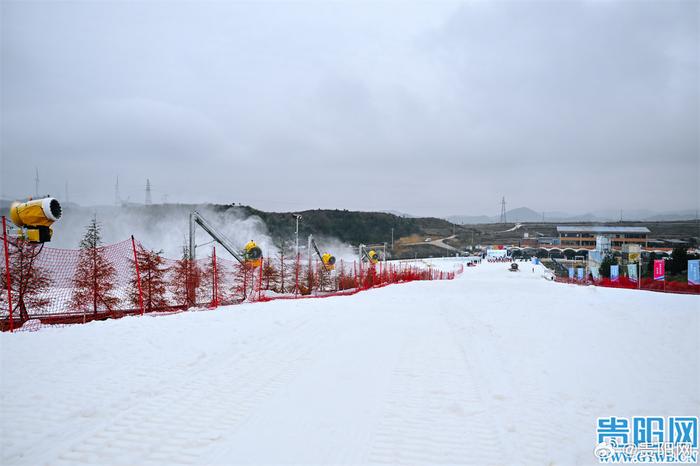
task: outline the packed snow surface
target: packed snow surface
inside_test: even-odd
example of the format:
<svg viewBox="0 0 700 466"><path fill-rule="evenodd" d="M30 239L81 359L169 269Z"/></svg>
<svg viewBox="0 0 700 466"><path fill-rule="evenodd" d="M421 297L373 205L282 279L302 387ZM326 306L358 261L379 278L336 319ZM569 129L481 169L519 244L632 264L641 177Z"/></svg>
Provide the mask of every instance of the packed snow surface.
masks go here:
<svg viewBox="0 0 700 466"><path fill-rule="evenodd" d="M700 407L700 301L699 297L559 284L542 279L542 271L526 263L518 273L507 272L508 263L481 264L452 281L404 283L345 297L250 304L160 317L137 317L0 336L2 355L0 373L0 464L229 464L233 463L534 464L594 464L595 426L597 416L697 415ZM456 259L438 262L448 270Z"/></svg>

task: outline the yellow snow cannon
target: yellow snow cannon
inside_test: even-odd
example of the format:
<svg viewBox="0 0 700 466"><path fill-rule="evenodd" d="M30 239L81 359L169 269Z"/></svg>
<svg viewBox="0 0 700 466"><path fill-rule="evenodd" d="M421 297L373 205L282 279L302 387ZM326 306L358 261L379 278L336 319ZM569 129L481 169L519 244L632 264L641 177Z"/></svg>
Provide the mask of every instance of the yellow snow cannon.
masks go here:
<svg viewBox="0 0 700 466"><path fill-rule="evenodd" d="M329 253L324 253L321 258L324 266L326 270L330 271L335 269L336 258L332 255Z"/></svg>
<svg viewBox="0 0 700 466"><path fill-rule="evenodd" d="M252 239L245 245L244 250L244 255L245 265L252 268L256 268L261 266L262 262L262 251L256 244Z"/></svg>
<svg viewBox="0 0 700 466"><path fill-rule="evenodd" d="M59 201L54 198L49 197L41 199L31 200L22 203L18 202L12 203L9 214L11 220L21 231L20 235L33 243L44 243L50 241L53 233L51 227L53 223L59 220L62 214L62 209Z"/></svg>
<svg viewBox="0 0 700 466"><path fill-rule="evenodd" d="M378 253L374 250L370 250L368 254L368 257L371 264L376 264L379 262L380 258Z"/></svg>

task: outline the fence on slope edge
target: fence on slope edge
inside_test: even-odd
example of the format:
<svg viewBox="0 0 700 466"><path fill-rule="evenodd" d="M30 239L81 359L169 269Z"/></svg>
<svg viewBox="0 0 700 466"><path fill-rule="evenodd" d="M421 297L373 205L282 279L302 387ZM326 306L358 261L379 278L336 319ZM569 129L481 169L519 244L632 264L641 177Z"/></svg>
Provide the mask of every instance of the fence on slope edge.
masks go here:
<svg viewBox="0 0 700 466"><path fill-rule="evenodd" d="M328 273L319 261L307 261L297 257L280 256L264 258L262 266L254 269L242 265L235 261L217 257L214 246L208 257L192 261L185 258L178 260L170 259L147 249L133 238L117 243L84 250L58 249L2 236L2 242L7 244L8 254L3 251L0 267L0 330L21 329L27 322L38 321L42 324L73 324L140 314L174 313L193 308L211 308L245 302L349 295L372 288L421 280L450 280L463 271L462 265L449 272L406 264L379 263L376 267L355 261L351 264L340 260L334 273Z"/></svg>

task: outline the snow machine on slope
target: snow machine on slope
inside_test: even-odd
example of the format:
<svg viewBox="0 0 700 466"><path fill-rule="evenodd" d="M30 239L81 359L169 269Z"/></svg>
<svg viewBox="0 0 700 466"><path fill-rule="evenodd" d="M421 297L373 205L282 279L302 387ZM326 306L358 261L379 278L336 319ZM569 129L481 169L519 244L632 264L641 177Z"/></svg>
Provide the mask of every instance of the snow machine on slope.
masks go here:
<svg viewBox="0 0 700 466"><path fill-rule="evenodd" d="M31 198L26 202L13 202L10 208L9 215L11 221L16 225L19 230L18 236L27 240L31 243L41 243L50 242L53 234L52 225L61 218L62 213L62 209L59 201L54 198L48 197L45 198L32 200Z"/></svg>
<svg viewBox="0 0 700 466"><path fill-rule="evenodd" d="M511 272L517 272L519 271L519 267L517 263L513 262L510 267L509 270Z"/></svg>
<svg viewBox="0 0 700 466"><path fill-rule="evenodd" d="M320 259L324 267L325 271L329 272L335 269L336 258L328 252L321 254L321 253L313 237L313 235L309 235L308 240L309 244L308 248L309 252L313 249L317 255Z"/></svg>
<svg viewBox="0 0 700 466"><path fill-rule="evenodd" d="M374 250L370 250L367 254L368 258L370 263L375 264L379 262L380 258L379 254Z"/></svg>
<svg viewBox="0 0 700 466"><path fill-rule="evenodd" d="M361 261L373 265L375 265L386 258L386 242L383 246L369 246L362 244L359 245L359 256ZM380 254L380 248L382 248L382 252Z"/></svg>
<svg viewBox="0 0 700 466"><path fill-rule="evenodd" d="M247 266L254 268L260 267L262 263L262 251L256 244L252 239L244 246L244 255L243 253L244 260Z"/></svg>
<svg viewBox="0 0 700 466"><path fill-rule="evenodd" d="M208 233L214 241L218 242L225 249L239 262L243 265L250 268L256 268L262 266L262 251L253 240L249 241L244 247L243 251L237 250L231 241L196 211L190 212L190 232L189 245L190 259L195 261L196 257L195 230L197 224Z"/></svg>

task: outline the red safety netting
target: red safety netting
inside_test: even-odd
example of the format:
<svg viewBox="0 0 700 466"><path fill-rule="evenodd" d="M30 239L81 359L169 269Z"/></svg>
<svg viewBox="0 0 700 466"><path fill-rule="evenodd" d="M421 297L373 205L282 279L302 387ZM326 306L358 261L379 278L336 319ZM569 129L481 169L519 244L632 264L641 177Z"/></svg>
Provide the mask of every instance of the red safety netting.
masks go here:
<svg viewBox="0 0 700 466"><path fill-rule="evenodd" d="M133 273L133 252L130 240L94 249L93 254L79 250L58 249L34 244L18 239L8 239L10 282L11 297L7 292L7 274L4 247L0 267L2 273L0 301L0 318L8 319L10 314L9 299L12 299L12 317L21 321L44 316L64 316L69 314L85 316L86 321L96 316L118 311L127 312L133 307L130 303L130 283Z"/></svg>
<svg viewBox="0 0 700 466"><path fill-rule="evenodd" d="M606 287L628 289L635 289L651 291L675 293L688 294L700 294L700 285L694 285L686 282L655 280L648 278L642 278L641 281L632 280L627 277L622 276L614 281L608 278L603 278L596 280L587 279L581 280L559 277L555 278L557 282L568 283L580 285L592 285Z"/></svg>
<svg viewBox="0 0 700 466"><path fill-rule="evenodd" d="M5 330L19 328L29 320L38 320L42 323L82 323L94 320L121 317L125 315L161 312L175 312L195 307L208 308L248 301L263 301L353 294L366 289L419 280L450 280L463 271L462 267L450 272L403 263L380 263L371 265L357 261L350 263L341 260L333 270L327 270L322 263L280 254L276 257L263 258L261 267L250 267L228 259L217 258L215 247L207 257L193 261L185 257L178 260L166 258L159 253L146 249L133 238L119 243L80 250L59 249L29 243L18 238L7 238L9 275L3 246L0 264L0 329Z"/></svg>

